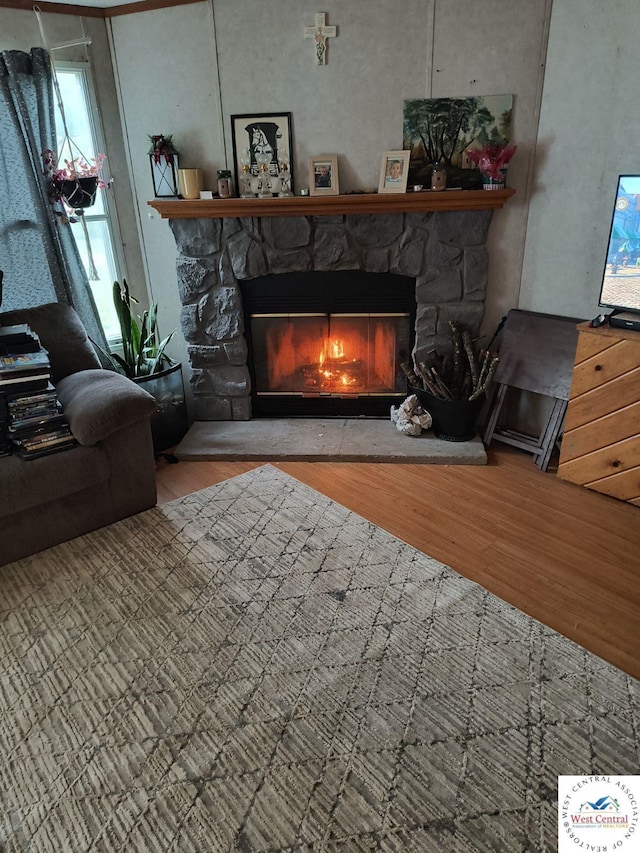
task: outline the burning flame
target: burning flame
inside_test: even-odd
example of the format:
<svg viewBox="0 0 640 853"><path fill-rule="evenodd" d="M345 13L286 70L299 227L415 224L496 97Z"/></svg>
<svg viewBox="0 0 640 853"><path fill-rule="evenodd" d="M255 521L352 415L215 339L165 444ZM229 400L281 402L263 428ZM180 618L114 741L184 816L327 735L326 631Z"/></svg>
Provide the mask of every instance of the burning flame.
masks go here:
<svg viewBox="0 0 640 853"><path fill-rule="evenodd" d="M334 362L340 361L343 366L346 359L344 341L340 339L331 339L327 338L324 342L322 349L318 357L319 372L324 379L329 380L342 386L350 386L356 384L358 380L347 372L336 370Z"/></svg>
<svg viewBox="0 0 640 853"><path fill-rule="evenodd" d="M326 339L318 359L319 366L322 366L327 359L334 359L343 358L345 354L344 349L344 342L339 339Z"/></svg>

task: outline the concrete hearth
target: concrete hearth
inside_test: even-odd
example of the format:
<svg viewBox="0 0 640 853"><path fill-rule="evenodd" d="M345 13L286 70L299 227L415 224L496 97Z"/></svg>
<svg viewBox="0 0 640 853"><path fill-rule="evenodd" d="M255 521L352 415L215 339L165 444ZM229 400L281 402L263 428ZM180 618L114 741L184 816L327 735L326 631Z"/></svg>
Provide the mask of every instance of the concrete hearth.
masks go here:
<svg viewBox="0 0 640 853"><path fill-rule="evenodd" d="M424 432L420 437L407 437L398 432L390 420L362 419L281 418L277 419L257 419L240 422L219 421L213 422L197 421L174 453L181 460L229 461L234 460L257 461L276 460L362 462L394 462L426 464L459 464L482 465L487 464L487 456L480 438L465 442L453 442L437 439L431 431Z"/></svg>

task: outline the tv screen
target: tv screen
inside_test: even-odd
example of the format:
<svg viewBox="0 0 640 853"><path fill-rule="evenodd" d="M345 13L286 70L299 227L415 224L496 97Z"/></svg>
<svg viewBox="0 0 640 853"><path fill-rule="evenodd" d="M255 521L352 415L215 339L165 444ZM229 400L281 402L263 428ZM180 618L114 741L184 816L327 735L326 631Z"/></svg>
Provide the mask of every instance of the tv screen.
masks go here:
<svg viewBox="0 0 640 853"><path fill-rule="evenodd" d="M640 311L640 175L619 175L613 209L609 239L599 303L603 307L624 310Z"/></svg>

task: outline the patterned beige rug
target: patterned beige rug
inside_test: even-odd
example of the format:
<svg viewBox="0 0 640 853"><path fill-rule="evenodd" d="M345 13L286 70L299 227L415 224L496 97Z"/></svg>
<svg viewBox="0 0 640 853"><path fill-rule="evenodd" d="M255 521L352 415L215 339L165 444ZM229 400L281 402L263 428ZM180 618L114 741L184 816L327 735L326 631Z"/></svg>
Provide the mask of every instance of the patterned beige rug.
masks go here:
<svg viewBox="0 0 640 853"><path fill-rule="evenodd" d="M336 503L268 466L0 569L0 849L9 853L217 851L392 851L417 853L555 851L557 774L638 773L639 683Z"/></svg>

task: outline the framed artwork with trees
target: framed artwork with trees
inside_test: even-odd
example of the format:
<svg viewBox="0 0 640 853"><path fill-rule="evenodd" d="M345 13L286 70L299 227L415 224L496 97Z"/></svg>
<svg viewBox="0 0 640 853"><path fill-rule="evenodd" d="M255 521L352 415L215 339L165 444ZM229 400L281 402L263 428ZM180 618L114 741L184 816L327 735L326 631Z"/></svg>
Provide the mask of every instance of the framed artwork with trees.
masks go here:
<svg viewBox="0 0 640 853"><path fill-rule="evenodd" d="M511 141L511 127L513 95L484 96L452 98L416 99L404 100L403 139L403 149L410 151L408 183L412 185L417 184L429 185L432 165L443 161L447 170L447 186L471 189L482 187L482 177L471 160L465 155L468 148L478 148L494 143L505 145Z"/></svg>

